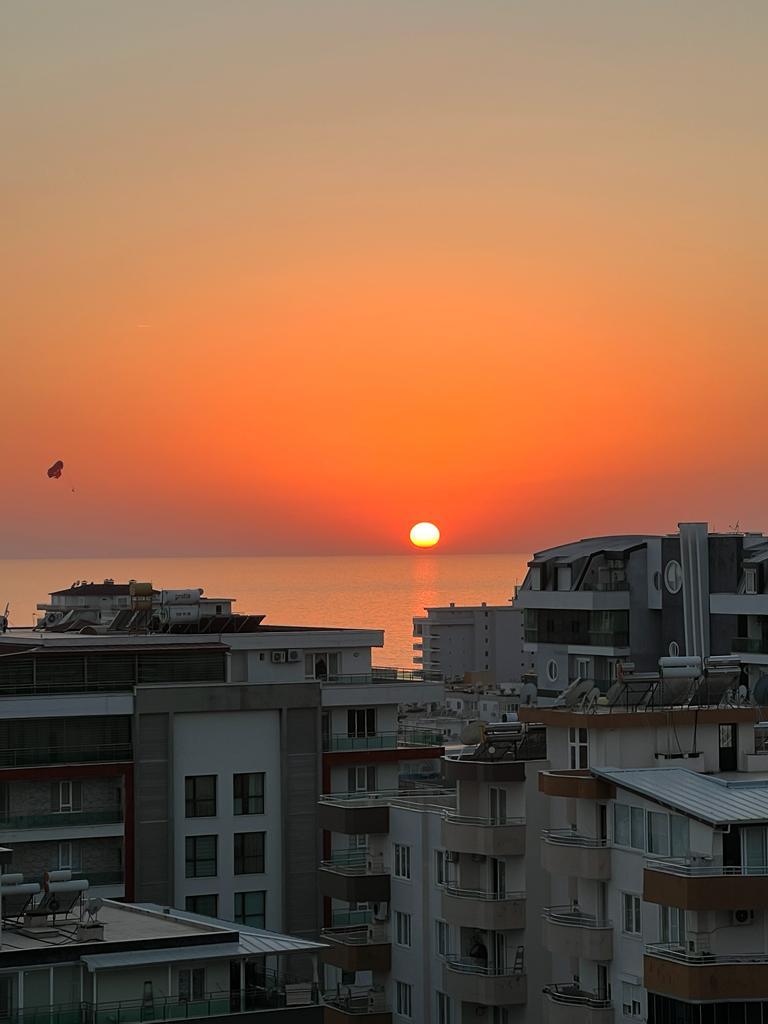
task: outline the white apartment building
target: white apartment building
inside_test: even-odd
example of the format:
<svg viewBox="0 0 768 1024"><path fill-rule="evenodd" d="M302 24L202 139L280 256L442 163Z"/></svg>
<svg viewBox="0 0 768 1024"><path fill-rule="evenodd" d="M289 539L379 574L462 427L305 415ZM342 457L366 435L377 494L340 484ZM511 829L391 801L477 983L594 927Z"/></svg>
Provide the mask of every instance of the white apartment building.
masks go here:
<svg viewBox="0 0 768 1024"><path fill-rule="evenodd" d="M425 608L426 615L413 618L414 652L414 663L426 670L438 672L447 682L471 680L502 688L520 681L531 668L533 659L523 650L523 628L522 611L513 605L456 606L452 602L449 606Z"/></svg>

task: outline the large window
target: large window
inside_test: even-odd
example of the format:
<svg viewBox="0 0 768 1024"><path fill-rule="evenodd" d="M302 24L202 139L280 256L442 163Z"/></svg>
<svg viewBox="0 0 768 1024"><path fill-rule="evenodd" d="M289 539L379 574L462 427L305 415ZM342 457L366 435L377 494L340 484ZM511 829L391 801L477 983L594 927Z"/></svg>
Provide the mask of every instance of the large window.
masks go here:
<svg viewBox="0 0 768 1024"><path fill-rule="evenodd" d="M641 807L614 803L614 820L613 841L615 845L641 850L657 856L680 858L687 857L690 851L689 830L689 819L679 815L671 815L664 812L646 811Z"/></svg>
<svg viewBox="0 0 768 1024"><path fill-rule="evenodd" d="M637 895L626 893L622 893L623 909L623 931L627 934L640 936L642 933L641 918L641 898Z"/></svg>
<svg viewBox="0 0 768 1024"><path fill-rule="evenodd" d="M585 769L589 767L588 744L588 730L584 728L572 728L569 729L569 761L571 769Z"/></svg>
<svg viewBox="0 0 768 1024"><path fill-rule="evenodd" d="M186 896L185 907L188 912L216 918L218 915L218 894L206 894L202 895Z"/></svg>
<svg viewBox="0 0 768 1024"><path fill-rule="evenodd" d="M394 876L403 879L411 879L411 850L410 846L398 844L394 844Z"/></svg>
<svg viewBox="0 0 768 1024"><path fill-rule="evenodd" d="M347 713L347 735L350 737L359 738L376 735L376 708L368 708L366 709L349 709Z"/></svg>
<svg viewBox="0 0 768 1024"><path fill-rule="evenodd" d="M318 652L305 655L305 678L312 680L330 680L339 675L341 664L341 656L339 652Z"/></svg>
<svg viewBox="0 0 768 1024"><path fill-rule="evenodd" d="M203 835L201 836L187 836L185 840L185 873L187 878L200 877L214 877L217 873L217 835Z"/></svg>
<svg viewBox="0 0 768 1024"><path fill-rule="evenodd" d="M410 947L412 943L411 935L412 919L412 915L399 911L395 911L395 940L397 945L406 947Z"/></svg>
<svg viewBox="0 0 768 1024"><path fill-rule="evenodd" d="M259 773L242 773L233 775L233 815L264 814L264 801L265 773Z"/></svg>
<svg viewBox="0 0 768 1024"><path fill-rule="evenodd" d="M396 1013L409 1019L412 1015L412 985L400 981L396 981Z"/></svg>
<svg viewBox="0 0 768 1024"><path fill-rule="evenodd" d="M234 837L234 875L263 873L265 869L265 832L250 832L248 833L236 833Z"/></svg>
<svg viewBox="0 0 768 1024"><path fill-rule="evenodd" d="M205 993L205 969L201 967L200 968L184 969L180 969L178 973L178 996L180 1001L186 1002L204 999Z"/></svg>
<svg viewBox="0 0 768 1024"><path fill-rule="evenodd" d="M216 775L204 775L202 776L186 776L185 781L185 814L187 818L216 816Z"/></svg>
<svg viewBox="0 0 768 1024"><path fill-rule="evenodd" d="M251 892L236 892L234 901L235 913L235 922L257 928L265 928L265 913L266 891L253 891Z"/></svg>

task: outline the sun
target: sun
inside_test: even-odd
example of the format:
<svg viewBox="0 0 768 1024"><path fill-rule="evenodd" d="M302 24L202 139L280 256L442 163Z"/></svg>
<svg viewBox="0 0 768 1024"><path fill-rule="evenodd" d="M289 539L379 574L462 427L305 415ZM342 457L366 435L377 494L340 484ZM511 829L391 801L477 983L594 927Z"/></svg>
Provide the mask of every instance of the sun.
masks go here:
<svg viewBox="0 0 768 1024"><path fill-rule="evenodd" d="M412 527L410 531L410 539L413 545L420 548L430 548L436 546L440 539L440 532L437 526L428 522L419 522Z"/></svg>

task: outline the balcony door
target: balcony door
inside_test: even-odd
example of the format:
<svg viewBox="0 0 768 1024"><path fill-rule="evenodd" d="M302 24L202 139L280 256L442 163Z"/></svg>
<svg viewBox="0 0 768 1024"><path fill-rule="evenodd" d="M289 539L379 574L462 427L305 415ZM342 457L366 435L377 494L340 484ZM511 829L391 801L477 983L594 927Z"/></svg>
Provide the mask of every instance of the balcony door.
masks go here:
<svg viewBox="0 0 768 1024"><path fill-rule="evenodd" d="M506 938L503 932L497 931L491 934L493 938L492 947L492 954L493 960L490 966L500 973L506 970L507 964L507 947Z"/></svg>
<svg viewBox="0 0 768 1024"><path fill-rule="evenodd" d="M495 858L490 858L490 879L491 891L496 898L504 898L506 894L506 861Z"/></svg>
<svg viewBox="0 0 768 1024"><path fill-rule="evenodd" d="M489 813L491 824L505 824L507 816L507 795L506 790L495 787L489 787Z"/></svg>

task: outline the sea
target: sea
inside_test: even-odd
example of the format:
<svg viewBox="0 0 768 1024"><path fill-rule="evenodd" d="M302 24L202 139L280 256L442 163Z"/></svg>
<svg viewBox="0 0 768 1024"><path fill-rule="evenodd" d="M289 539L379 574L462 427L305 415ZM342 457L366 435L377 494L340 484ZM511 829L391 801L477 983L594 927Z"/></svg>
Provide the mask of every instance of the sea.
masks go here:
<svg viewBox="0 0 768 1024"><path fill-rule="evenodd" d="M10 626L29 626L36 620L36 603L47 601L49 592L67 587L77 580L100 582L107 578L122 582L132 579L152 582L157 589L203 587L206 596L235 598L235 612L265 615L266 624L376 628L384 630L384 649L374 650L374 664L413 668L412 616L423 614L424 607L450 604L506 604L525 575L529 554L446 555L426 551L404 555L360 556L197 557L0 560L0 614L8 603Z"/></svg>

